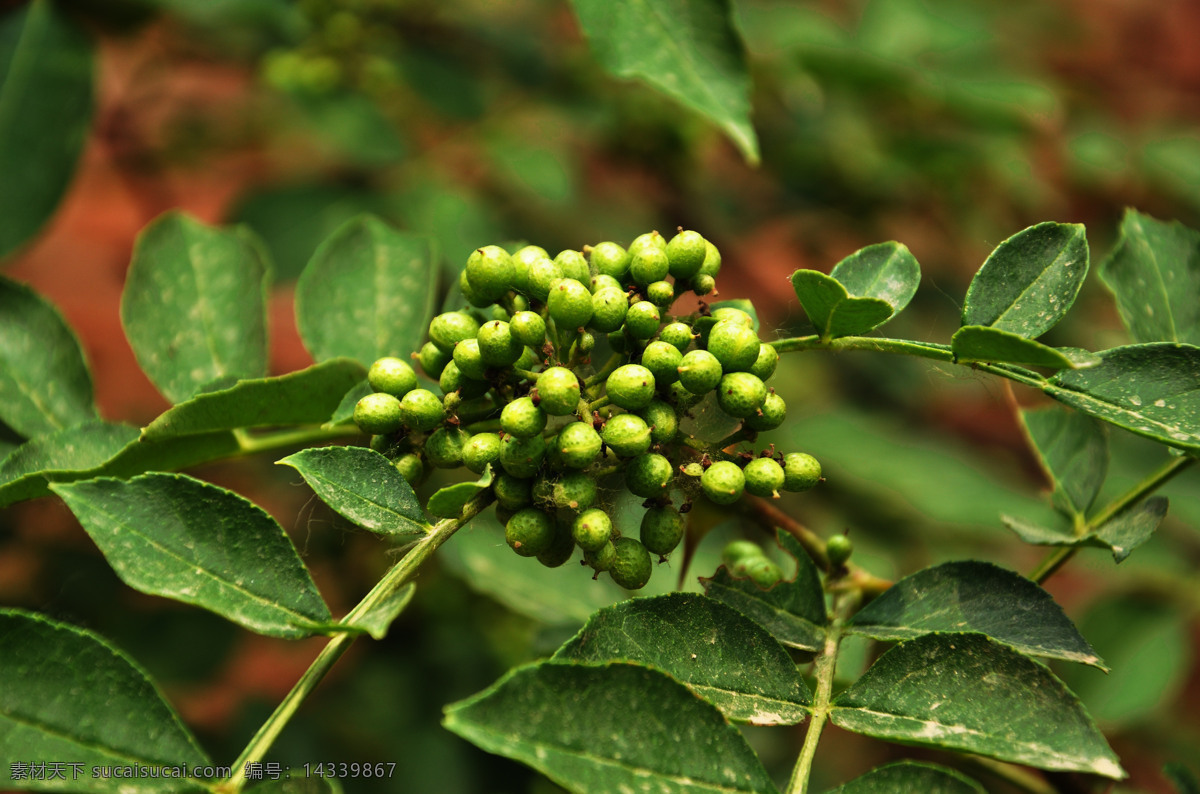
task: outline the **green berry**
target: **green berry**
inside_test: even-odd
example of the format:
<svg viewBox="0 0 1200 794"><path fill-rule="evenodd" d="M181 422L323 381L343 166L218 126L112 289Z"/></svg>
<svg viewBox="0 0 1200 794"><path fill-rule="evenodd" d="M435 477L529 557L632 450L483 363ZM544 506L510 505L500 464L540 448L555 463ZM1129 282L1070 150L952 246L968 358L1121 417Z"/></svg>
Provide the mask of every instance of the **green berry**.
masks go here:
<svg viewBox="0 0 1200 794"><path fill-rule="evenodd" d="M768 392L763 404L757 413L746 418L744 424L749 429L760 431L773 429L781 426L786 416L786 405L782 397L773 392Z"/></svg>
<svg viewBox="0 0 1200 794"><path fill-rule="evenodd" d="M560 269L563 277L587 283L590 276L590 270L587 260L581 252L574 250L568 249L562 251L555 257L554 262Z"/></svg>
<svg viewBox="0 0 1200 794"><path fill-rule="evenodd" d="M583 561L597 573L607 571L611 568L615 558L615 547L613 541L609 541L595 551L585 551Z"/></svg>
<svg viewBox="0 0 1200 794"><path fill-rule="evenodd" d="M594 335L585 331L579 335L575 342L575 349L580 353L584 355L590 354L594 350L596 342Z"/></svg>
<svg viewBox="0 0 1200 794"><path fill-rule="evenodd" d="M588 508L595 502L598 492L596 481L592 476L579 471L575 471L563 475L561 479L553 483L552 498L554 505L559 508L574 510L580 510Z"/></svg>
<svg viewBox="0 0 1200 794"><path fill-rule="evenodd" d="M761 588L768 588L779 582L783 577L783 571L777 564L766 557L762 557L754 560L748 561L746 565L746 574Z"/></svg>
<svg viewBox="0 0 1200 794"><path fill-rule="evenodd" d="M417 376L411 365L401 359L393 357L384 357L375 361L370 368L368 374L368 381L375 392L381 392L400 397L417 386Z"/></svg>
<svg viewBox="0 0 1200 794"><path fill-rule="evenodd" d="M745 487L745 477L741 468L731 461L719 461L714 463L705 470L701 478L701 488L710 501L720 505L726 505L734 503L741 497Z"/></svg>
<svg viewBox="0 0 1200 794"><path fill-rule="evenodd" d="M631 537L620 537L614 543L614 556L609 573L615 583L627 590L636 590L645 586L651 576L653 564L649 552L641 542Z"/></svg>
<svg viewBox="0 0 1200 794"><path fill-rule="evenodd" d="M572 525L572 535L576 544L586 552L594 552L608 544L611 538L613 529L610 516L603 510L596 508L592 508L583 511L575 519Z"/></svg>
<svg viewBox="0 0 1200 794"><path fill-rule="evenodd" d="M462 453L463 465L473 473L482 474L488 465L498 461L500 451L501 441L498 433L484 432L472 435L463 448Z"/></svg>
<svg viewBox="0 0 1200 794"><path fill-rule="evenodd" d="M575 543L570 530L570 525L561 521L556 521L556 528L554 541L549 549L536 556L537 561L546 567L553 568L559 567L571 559L574 553Z"/></svg>
<svg viewBox="0 0 1200 794"><path fill-rule="evenodd" d="M693 337L693 333L691 327L684 323L680 322L673 322L663 327L659 332L659 340L666 342L677 348L681 354L687 352L691 344Z"/></svg>
<svg viewBox="0 0 1200 794"><path fill-rule="evenodd" d="M453 360L457 367L464 376L482 381L487 379L486 366L483 360L479 342L476 338L462 340L456 344L453 353Z"/></svg>
<svg viewBox="0 0 1200 794"><path fill-rule="evenodd" d="M444 313L434 317L430 324L429 331L430 341L441 350L448 353L452 351L457 343L465 339L474 338L478 333L480 326L479 322L469 314L457 311Z"/></svg>
<svg viewBox="0 0 1200 794"><path fill-rule="evenodd" d="M694 277L690 282L690 289L698 296L703 296L712 293L716 287L715 279L711 276L702 274Z"/></svg>
<svg viewBox="0 0 1200 794"><path fill-rule="evenodd" d="M416 485L424 473L424 466L419 456L411 452L403 455L396 459L393 464L396 469L405 479L411 485Z"/></svg>
<svg viewBox="0 0 1200 794"><path fill-rule="evenodd" d="M711 319L715 322L731 321L753 330L754 324L754 319L750 314L743 310L732 306L718 306L711 311Z"/></svg>
<svg viewBox="0 0 1200 794"><path fill-rule="evenodd" d="M629 306L629 300L625 292L617 288L606 287L594 293L592 297L592 304L593 312L588 326L598 332L609 333L620 329L624 323Z"/></svg>
<svg viewBox="0 0 1200 794"><path fill-rule="evenodd" d="M513 268L512 287L522 292L527 292L528 274L531 267L537 261L550 259L548 253L545 249L535 245L528 245L512 253L511 257Z"/></svg>
<svg viewBox="0 0 1200 794"><path fill-rule="evenodd" d="M518 554L525 557L534 557L549 550L554 543L556 532L555 522L549 514L535 508L526 508L519 511L507 522L505 536L507 544Z"/></svg>
<svg viewBox="0 0 1200 794"><path fill-rule="evenodd" d="M636 457L625 466L624 476L627 489L635 495L646 498L653 498L666 495L672 480L673 468L667 457L657 454L647 454Z"/></svg>
<svg viewBox="0 0 1200 794"><path fill-rule="evenodd" d="M760 346L758 355L754 363L750 367L749 372L755 375L765 382L774 374L779 360L779 354L773 346L763 343Z"/></svg>
<svg viewBox="0 0 1200 794"><path fill-rule="evenodd" d="M674 408L661 400L655 400L637 413L649 425L652 442L658 444L668 443L674 440L678 432L679 420Z"/></svg>
<svg viewBox="0 0 1200 794"><path fill-rule="evenodd" d="M679 377L678 368L682 361L683 355L677 348L670 344L661 340L657 340L649 343L642 354L642 365L652 372L657 384L665 386L675 382Z"/></svg>
<svg viewBox="0 0 1200 794"><path fill-rule="evenodd" d="M620 280L628 270L630 265L630 257L628 252L618 244L613 242L601 242L592 248L589 254L592 272L613 276Z"/></svg>
<svg viewBox="0 0 1200 794"><path fill-rule="evenodd" d="M510 366L518 360L524 349L524 345L512 334L510 323L496 320L484 324L477 335L477 340L481 358L485 366L492 367L505 367Z"/></svg>
<svg viewBox="0 0 1200 794"><path fill-rule="evenodd" d="M633 457L644 454L650 449L651 437L649 426L642 418L633 414L619 414L608 419L601 433L604 443L620 457Z"/></svg>
<svg viewBox="0 0 1200 794"><path fill-rule="evenodd" d="M629 346L629 340L623 331L607 334L606 338L613 352L620 353L624 353L628 352Z"/></svg>
<svg viewBox="0 0 1200 794"><path fill-rule="evenodd" d="M623 293L626 291L620 281L613 277L605 274L596 274L587 282L593 295L605 289L614 289Z"/></svg>
<svg viewBox="0 0 1200 794"><path fill-rule="evenodd" d="M668 394L670 403L675 407L678 413L682 414L701 402L704 398L691 392L683 386L683 384L677 381L668 387Z"/></svg>
<svg viewBox="0 0 1200 794"><path fill-rule="evenodd" d="M546 413L552 416L564 416L574 413L578 407L580 398L580 385L576 374L565 367L551 367L540 374L537 379L536 386L539 401L538 406Z"/></svg>
<svg viewBox="0 0 1200 794"><path fill-rule="evenodd" d="M547 301L553 282L564 277L563 269L557 264L545 259L534 261L530 266L525 277L525 286L527 294L543 303Z"/></svg>
<svg viewBox="0 0 1200 794"><path fill-rule="evenodd" d="M518 368L528 370L542 363L542 360L534 349L526 346L514 366Z"/></svg>
<svg viewBox="0 0 1200 794"><path fill-rule="evenodd" d="M376 435L381 435L395 432L403 426L401 402L397 397L386 393L373 393L365 396L356 403L353 414L354 423L364 432Z"/></svg>
<svg viewBox="0 0 1200 794"><path fill-rule="evenodd" d="M715 278L719 273L722 261L721 255L716 246L709 241L706 241L706 253L699 272L700 275Z"/></svg>
<svg viewBox="0 0 1200 794"><path fill-rule="evenodd" d="M645 290L646 299L664 311L670 308L675 300L675 292L674 287L670 282L664 281L657 281L648 285Z"/></svg>
<svg viewBox="0 0 1200 794"><path fill-rule="evenodd" d="M754 416L764 403L767 393L766 385L757 377L747 372L734 372L722 377L717 390L718 404L722 411L732 417L743 418Z"/></svg>
<svg viewBox="0 0 1200 794"><path fill-rule="evenodd" d="M606 381L606 393L613 404L628 410L636 410L646 407L654 397L655 381L653 373L645 366L634 364L628 364L619 367L610 374Z"/></svg>
<svg viewBox="0 0 1200 794"><path fill-rule="evenodd" d="M472 253L467 261L465 270L468 283L477 296L491 302L497 302L513 285L516 268L509 254L498 246L491 245L478 249Z"/></svg>
<svg viewBox="0 0 1200 794"><path fill-rule="evenodd" d="M649 508L643 516L640 526L640 540L650 553L665 556L675 549L684 535L686 527L685 520L678 510L671 506Z"/></svg>
<svg viewBox="0 0 1200 794"><path fill-rule="evenodd" d="M852 542L846 534L839 534L831 537L826 541L825 551L832 569L839 569L847 562L851 555L853 550L853 546Z"/></svg>
<svg viewBox="0 0 1200 794"><path fill-rule="evenodd" d="M652 338L658 331L661 319L660 311L657 306L648 301L639 301L629 307L625 319L625 328L631 337L644 340Z"/></svg>
<svg viewBox="0 0 1200 794"><path fill-rule="evenodd" d="M648 245L632 250L629 273L633 280L638 286L645 287L652 283L663 280L668 273L669 265L667 255L663 249Z"/></svg>
<svg viewBox="0 0 1200 794"><path fill-rule="evenodd" d="M422 347L418 355L418 360L423 370L428 377L435 379L439 378L444 368L452 359L451 354L438 348L433 342L427 342Z"/></svg>
<svg viewBox="0 0 1200 794"><path fill-rule="evenodd" d="M744 467L745 485L745 490L755 496L766 497L778 497L778 491L784 486L785 476L783 467L773 459L760 457L751 461Z"/></svg>
<svg viewBox="0 0 1200 794"><path fill-rule="evenodd" d="M510 402L503 408L500 418L500 426L503 431L518 438L527 438L540 434L546 427L548 419L547 414L536 405L530 397L521 397Z"/></svg>
<svg viewBox="0 0 1200 794"><path fill-rule="evenodd" d="M700 272L707 254L707 241L698 233L694 231L680 231L667 243L666 252L669 262L669 272L676 280L686 280L692 278Z"/></svg>
<svg viewBox="0 0 1200 794"><path fill-rule="evenodd" d="M489 390L490 386L486 381L475 380L464 376L454 362L450 361L444 368L439 379L439 386L443 393L447 395L457 392L467 399L481 396Z"/></svg>
<svg viewBox="0 0 1200 794"><path fill-rule="evenodd" d="M476 289L472 287L467 277L467 272L464 270L460 272L458 284L460 291L471 305L478 308L485 308L491 306L494 301L479 293Z"/></svg>
<svg viewBox="0 0 1200 794"><path fill-rule="evenodd" d="M493 490L498 504L510 510L517 510L531 503L532 499L532 482L529 478L516 477L505 472L501 472L494 477Z"/></svg>
<svg viewBox="0 0 1200 794"><path fill-rule="evenodd" d="M712 353L704 350L693 350L686 353L683 357L678 370L680 383L691 393L697 395L703 395L717 387L723 375L723 370L720 363Z"/></svg>
<svg viewBox="0 0 1200 794"><path fill-rule="evenodd" d="M552 481L543 476L533 481L531 492L534 505L543 509L550 511L554 510L554 485Z"/></svg>
<svg viewBox="0 0 1200 794"><path fill-rule="evenodd" d="M536 474L546 454L546 446L542 437L538 434L528 438L520 438L509 435L502 438L499 460L501 465L507 473L519 477L531 477Z"/></svg>
<svg viewBox="0 0 1200 794"><path fill-rule="evenodd" d="M756 559L765 556L763 549L757 544L747 540L735 540L727 544L722 551L721 558L725 565L731 569L746 560Z"/></svg>
<svg viewBox="0 0 1200 794"><path fill-rule="evenodd" d="M654 230L640 235L632 241L627 250L632 254L638 250L649 248L665 252L667 243L665 239L658 231Z"/></svg>
<svg viewBox="0 0 1200 794"><path fill-rule="evenodd" d="M470 438L470 434L460 428L454 427L441 427L434 431L427 440L424 451L430 462L437 468L456 468L462 465L464 461L464 449Z"/></svg>
<svg viewBox="0 0 1200 794"><path fill-rule="evenodd" d="M539 348L546 340L546 327L544 319L537 312L527 311L520 311L513 316L509 323L510 331L520 344L530 348Z"/></svg>
<svg viewBox="0 0 1200 794"><path fill-rule="evenodd" d="M430 391L423 389L414 389L406 394L400 401L400 407L404 425L412 429L420 431L431 431L445 420L445 411L442 401Z"/></svg>
<svg viewBox="0 0 1200 794"><path fill-rule="evenodd" d="M603 440L590 423L578 422L573 422L563 427L559 433L556 442L556 448L563 464L571 468L578 469L586 468L598 458Z"/></svg>
<svg viewBox="0 0 1200 794"><path fill-rule="evenodd" d="M550 316L560 329L574 329L586 326L591 318L593 311L592 296L589 290L579 281L564 278L553 284L547 301Z"/></svg>
<svg viewBox="0 0 1200 794"><path fill-rule="evenodd" d="M821 481L822 473L821 465L814 457L805 453L791 453L784 456L784 468L785 476L784 489L795 492L809 490Z"/></svg>
<svg viewBox="0 0 1200 794"><path fill-rule="evenodd" d="M709 332L706 347L720 362L725 372L737 372L749 370L755 363L759 355L762 345L756 333L751 329L732 321L724 320L716 323Z"/></svg>

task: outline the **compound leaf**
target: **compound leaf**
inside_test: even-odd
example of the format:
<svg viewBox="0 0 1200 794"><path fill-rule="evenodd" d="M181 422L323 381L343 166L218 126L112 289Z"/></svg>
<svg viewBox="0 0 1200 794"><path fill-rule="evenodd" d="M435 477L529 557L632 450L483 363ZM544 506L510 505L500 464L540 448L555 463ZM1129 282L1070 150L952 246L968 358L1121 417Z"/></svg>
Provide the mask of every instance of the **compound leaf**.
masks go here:
<svg viewBox="0 0 1200 794"><path fill-rule="evenodd" d="M291 542L279 524L263 510L237 494L183 475L151 473L125 481L107 478L51 485L52 490L62 497L122 580L136 590L201 606L259 633L284 637L302 637L314 633L315 624L328 623L331 615Z"/></svg>
<svg viewBox="0 0 1200 794"><path fill-rule="evenodd" d="M1114 294L1121 320L1135 341L1144 343L1164 341L1182 342L1200 345L1200 302L1196 298L1200 293L1200 233L1177 222L1163 222L1128 208L1123 217L1116 246L1100 266L1100 278Z"/></svg>
<svg viewBox="0 0 1200 794"><path fill-rule="evenodd" d="M835 278L814 270L797 270L791 277L794 290L803 308L821 337L826 340L844 336L862 334L882 324L894 315L893 306L885 300L872 297L851 297L844 286Z"/></svg>
<svg viewBox="0 0 1200 794"><path fill-rule="evenodd" d="M829 274L844 286L849 295L862 298L873 298L885 301L891 306L893 316L905 308L915 294L920 282L920 268L916 259L903 244L891 241L864 247L839 262Z"/></svg>
<svg viewBox="0 0 1200 794"><path fill-rule="evenodd" d="M916 791L925 794L987 794L981 785L958 772L938 765L909 761L902 761L879 767L830 791L825 794L911 794Z"/></svg>
<svg viewBox="0 0 1200 794"><path fill-rule="evenodd" d="M985 362L1044 367L1057 370L1089 367L1099 363L1100 359L1092 354L1072 349L1056 349L1015 333L986 326L969 325L961 327L952 337L951 348L957 363Z"/></svg>
<svg viewBox="0 0 1200 794"><path fill-rule="evenodd" d="M796 540L785 532L778 532L779 545L796 560L796 572L793 578L780 582L768 589L761 588L749 578L736 578L723 566L709 579L702 580L707 595L732 607L764 627L780 642L789 646L807 650L819 650L824 646L825 638L824 625L827 621L824 593L819 574L811 559Z"/></svg>
<svg viewBox="0 0 1200 794"><path fill-rule="evenodd" d="M807 716L811 695L787 651L763 628L730 607L696 593L673 593L649 598L637 598L603 609L593 615L577 635L554 654L553 660L594 664L611 661L632 661L666 671L723 712L732 721L763 725L800 724Z"/></svg>
<svg viewBox="0 0 1200 794"><path fill-rule="evenodd" d="M485 750L523 762L570 790L590 791L653 790L667 794L698 794L702 792L776 792L763 766L737 729L715 708L664 672L634 664L612 663L600 666L545 662L514 669L489 689L446 708L444 726Z"/></svg>
<svg viewBox="0 0 1200 794"><path fill-rule="evenodd" d="M437 274L433 245L430 238L394 230L374 216L364 215L347 222L320 244L297 282L295 301L296 322L305 346L318 362L341 356L354 359L368 366L382 356L406 357L419 348L433 311Z"/></svg>
<svg viewBox="0 0 1200 794"><path fill-rule="evenodd" d="M23 9L12 11L0 22L0 174L4 175L0 183L0 258L7 256L42 227L53 213L73 175L89 129L93 110L93 90L94 48L90 37L50 0L36 0Z"/></svg>
<svg viewBox="0 0 1200 794"><path fill-rule="evenodd" d="M54 306L25 285L0 277L0 420L24 437L34 437L51 433L96 418L92 382L78 340Z"/></svg>
<svg viewBox="0 0 1200 794"><path fill-rule="evenodd" d="M988 326L1029 338L1036 338L1057 324L1071 307L1086 276L1090 257L1083 225L1046 222L1028 228L1003 241L989 256L970 284L964 302L962 326Z"/></svg>
<svg viewBox="0 0 1200 794"><path fill-rule="evenodd" d="M6 761L0 771L0 784L6 789L65 789L75 777L78 791L139 792L205 791L203 787L180 778L91 778L91 769L102 766L189 767L211 763L145 672L123 653L93 633L19 610L4 610L0 612L0 733L4 738ZM18 760L44 763L59 762L62 781L20 777Z"/></svg>
<svg viewBox="0 0 1200 794"><path fill-rule="evenodd" d="M139 431L131 426L107 422L97 419L31 440L20 446L0 462L0 506L28 498L27 493L44 493L45 483L58 475L95 468L102 465L130 443L136 441Z"/></svg>
<svg viewBox="0 0 1200 794"><path fill-rule="evenodd" d="M1101 363L1088 369L1061 371L1042 389L1051 397L1089 415L1170 446L1200 452L1200 347L1169 343L1155 343L1114 348L1100 353Z"/></svg>
<svg viewBox="0 0 1200 794"><path fill-rule="evenodd" d="M1127 775L1076 697L1044 666L980 634L932 634L899 645L886 652L863 676L835 699L830 719L843 729L887 740L965 751L1050 770L1086 772L1118 780Z"/></svg>
<svg viewBox="0 0 1200 794"><path fill-rule="evenodd" d="M363 528L385 535L403 537L420 537L428 532L425 517L410 484L383 455L368 448L335 446L303 450L276 462L296 469L319 497L339 514Z"/></svg>
<svg viewBox="0 0 1200 794"><path fill-rule="evenodd" d="M1011 646L1025 654L1073 661L1107 669L1052 597L1036 584L1017 574L986 562L959 561L927 568L902 579L856 614L849 622L847 631L885 640L906 640L936 632L978 632Z"/></svg>
<svg viewBox="0 0 1200 794"><path fill-rule="evenodd" d="M1108 438L1105 426L1085 414L1058 406L1049 406L1034 410L1020 410L1020 417L1027 436L1054 488L1054 501L1070 516L1083 516L1091 506L1106 478L1109 460Z"/></svg>
<svg viewBox="0 0 1200 794"><path fill-rule="evenodd" d="M246 228L222 229L209 226L179 211L169 211L153 221L138 235L121 300L121 321L139 364L162 394L173 403L181 402L214 383L261 377L267 373L266 293L270 267L264 247Z"/></svg>
<svg viewBox="0 0 1200 794"><path fill-rule="evenodd" d="M333 359L287 375L240 381L223 389L205 392L174 406L159 416L141 431L143 441L157 441L182 436L243 428L283 425L320 424L328 419L343 397L365 374L361 363L348 359Z"/></svg>
<svg viewBox="0 0 1200 794"><path fill-rule="evenodd" d="M616 77L639 79L717 124L752 165L759 162L759 144L750 120L750 79L742 41L734 26L729 0L640 0L624 3L612 3L607 0L573 0L573 5L583 31L601 65Z"/></svg>

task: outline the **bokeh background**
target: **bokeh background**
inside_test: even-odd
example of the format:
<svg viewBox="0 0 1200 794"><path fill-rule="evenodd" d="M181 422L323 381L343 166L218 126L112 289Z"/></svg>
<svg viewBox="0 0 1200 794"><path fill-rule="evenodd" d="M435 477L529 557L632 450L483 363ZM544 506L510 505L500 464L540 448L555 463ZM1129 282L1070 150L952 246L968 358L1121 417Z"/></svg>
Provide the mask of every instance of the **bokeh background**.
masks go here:
<svg viewBox="0 0 1200 794"><path fill-rule="evenodd" d="M210 223L246 223L266 240L276 264L270 309L272 372L288 372L311 364L291 319L294 281L321 238L362 211L435 238L450 273L480 244L532 242L556 251L680 226L701 231L724 252L721 297L753 300L766 338L804 332L807 323L786 279L797 267L827 270L859 247L886 240L903 241L922 264L923 284L909 309L884 330L890 336L948 342L970 278L994 246L1026 226L1047 220L1086 224L1094 268L1111 248L1125 206L1200 229L1200 5L1189 0L732 0L732 13L747 49L762 164L751 166L713 124L639 83L614 79L598 65L567 1L553 0L62 0L55 9L73 20L94 60L94 104L80 119L81 154L62 163L66 187L56 209L36 235L0 260L5 275L30 284L58 306L82 339L104 418L144 425L168 406L137 367L117 317L120 294L136 233L159 213L179 207ZM1042 555L1004 530L999 514L1044 516L1046 483L1027 447L1014 411L1040 398L969 370L870 354L786 356L775 384L789 402L789 424L765 440L818 455L829 481L814 493L787 496L780 506L823 535L850 530L858 560L880 576L897 577L937 561L977 557L1028 573ZM551 792L557 788L514 763L487 756L438 727L442 705L481 690L509 667L551 651L596 606L620 596L573 570L540 571L491 554L498 542L483 525L421 575L417 598L384 642L357 644L294 720L268 759L291 765L324 761L397 762L395 780L347 782L349 792ZM287 642L250 635L210 614L133 592L117 579L59 500L43 499L0 512L0 604L38 610L101 632L149 669L216 760L231 760L319 650L321 641ZM1159 534L1118 568L1101 550L1084 551L1047 585L1114 671L1058 670L1090 707L1133 777L1113 791L1172 791L1160 771L1164 761L1190 761L1200 773L1200 476L1193 472L1170 485L1171 511ZM358 601L395 554L316 504L293 471L252 459L203 467L194 473L255 499L289 529L336 615ZM1045 341L1099 350L1127 342L1108 293L1093 274L1072 313ZM816 786L833 786L891 757L953 758L859 739L831 728L822 745ZM1162 449L1114 430L1110 495L1162 462ZM722 539L762 532L715 513L697 517L697 529L710 530L690 578L712 572ZM803 732L775 729L746 731L775 775L785 779ZM27 3L0 1L0 50L13 47L13 23ZM855 675L873 651L852 646L843 674ZM1088 791L1088 781L1056 777L1061 791ZM994 791L1016 790L982 776Z"/></svg>

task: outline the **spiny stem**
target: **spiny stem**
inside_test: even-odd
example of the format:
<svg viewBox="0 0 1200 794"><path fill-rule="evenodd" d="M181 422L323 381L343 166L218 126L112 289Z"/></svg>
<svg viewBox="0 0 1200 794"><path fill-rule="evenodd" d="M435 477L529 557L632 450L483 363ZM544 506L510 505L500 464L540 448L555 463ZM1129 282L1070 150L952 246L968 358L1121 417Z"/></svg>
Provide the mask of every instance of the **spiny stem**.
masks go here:
<svg viewBox="0 0 1200 794"><path fill-rule="evenodd" d="M405 585L428 557L457 531L491 503L494 494L489 490L469 501L458 518L443 520L429 527L428 533L415 544L406 555L387 571L372 589L339 623L349 629L333 636L284 699L251 740L233 765L231 777L215 789L223 794L237 794L246 783L245 771L248 764L261 761L290 719L359 634L356 623Z"/></svg>

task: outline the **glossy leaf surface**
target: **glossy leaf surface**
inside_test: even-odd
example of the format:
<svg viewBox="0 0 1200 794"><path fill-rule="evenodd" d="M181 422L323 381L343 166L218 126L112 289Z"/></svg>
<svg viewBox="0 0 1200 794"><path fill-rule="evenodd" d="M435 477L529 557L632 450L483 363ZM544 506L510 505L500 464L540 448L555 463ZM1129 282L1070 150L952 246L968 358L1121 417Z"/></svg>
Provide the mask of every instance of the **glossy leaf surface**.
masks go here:
<svg viewBox="0 0 1200 794"><path fill-rule="evenodd" d="M51 486L67 504L122 580L136 590L201 606L259 633L285 637L298 637L313 634L314 624L330 621L330 614L290 540L276 521L262 509L234 493L183 475L152 473L126 481L105 478Z"/></svg>
<svg viewBox="0 0 1200 794"><path fill-rule="evenodd" d="M952 337L951 348L957 363L983 362L1042 367L1056 370L1081 368L1095 365L1100 359L1095 356L1052 348L1024 336L992 327L971 325L960 328Z"/></svg>
<svg viewBox="0 0 1200 794"><path fill-rule="evenodd" d="M361 398L374 392L369 383L366 378L349 390L343 397L329 419L323 426L329 428L341 425L350 425L353 421L354 409Z"/></svg>
<svg viewBox="0 0 1200 794"><path fill-rule="evenodd" d="M415 585L411 583L393 593L382 601L360 618L355 621L353 625L366 631L376 640L380 640L386 637L390 625L403 611L411 601L416 589Z"/></svg>
<svg viewBox="0 0 1200 794"><path fill-rule="evenodd" d="M825 794L925 794L985 794L985 790L976 782L956 771L932 764L908 761L901 761L877 768L849 782L830 790Z"/></svg>
<svg viewBox="0 0 1200 794"><path fill-rule="evenodd" d="M457 518L461 513L466 504L491 485L493 477L490 465L477 482L458 483L444 487L431 495L427 503L428 510L435 517L446 519Z"/></svg>
<svg viewBox="0 0 1200 794"><path fill-rule="evenodd" d="M885 301L891 306L893 315L904 309L915 294L920 282L920 268L918 262L908 249L901 243L891 241L864 247L842 260L832 269L830 276L840 282L851 296L862 298L873 298Z"/></svg>
<svg viewBox="0 0 1200 794"><path fill-rule="evenodd" d="M862 334L882 324L892 317L894 309L886 300L870 297L851 297L844 286L833 277L814 270L797 270L791 277L793 288L806 313L822 339L831 339L843 336Z"/></svg>
<svg viewBox="0 0 1200 794"><path fill-rule="evenodd" d="M1158 528L1166 515L1168 507L1168 498L1160 496L1155 496L1144 500L1119 514L1095 530L1094 537L1112 550L1115 561L1119 563L1126 559L1133 550L1148 540Z"/></svg>
<svg viewBox="0 0 1200 794"><path fill-rule="evenodd" d="M1106 477L1109 460L1108 439L1105 426L1084 414L1057 406L1049 406L1041 409L1020 411L1020 417L1028 438L1054 488L1055 503L1070 515L1084 515L1091 506Z"/></svg>
<svg viewBox="0 0 1200 794"><path fill-rule="evenodd" d="M44 492L46 481L62 474L101 466L138 437L140 431L127 425L92 420L86 423L28 441L0 462L0 505L8 504Z"/></svg>

